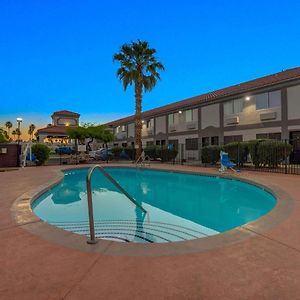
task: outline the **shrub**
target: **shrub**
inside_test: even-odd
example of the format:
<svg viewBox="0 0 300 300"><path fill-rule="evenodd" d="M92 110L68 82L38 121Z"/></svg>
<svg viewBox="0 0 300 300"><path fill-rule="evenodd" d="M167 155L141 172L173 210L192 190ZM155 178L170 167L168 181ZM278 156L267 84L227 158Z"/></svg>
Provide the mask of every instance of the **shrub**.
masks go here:
<svg viewBox="0 0 300 300"><path fill-rule="evenodd" d="M120 155L123 150L123 148L121 147L113 147L111 150L112 154L113 152L114 158L119 158Z"/></svg>
<svg viewBox="0 0 300 300"><path fill-rule="evenodd" d="M265 140L261 140L257 139L259 140L253 140L247 141L248 151L248 152L250 155L251 160L253 164L257 167L259 166L259 158L257 150L258 148L258 144Z"/></svg>
<svg viewBox="0 0 300 300"><path fill-rule="evenodd" d="M49 147L43 144L33 144L32 148L32 152L36 157L36 164L38 165L42 165L48 160L50 155L50 151Z"/></svg>
<svg viewBox="0 0 300 300"><path fill-rule="evenodd" d="M212 145L210 146L206 146L202 148L202 153L201 155L202 163L206 163L215 164L219 161L220 155L221 147L216 145Z"/></svg>
<svg viewBox="0 0 300 300"><path fill-rule="evenodd" d="M132 147L127 147L129 148L124 148L124 152L128 155L129 159L134 160L135 160L135 157L136 149Z"/></svg>
<svg viewBox="0 0 300 300"><path fill-rule="evenodd" d="M147 146L144 150L145 154L145 156L149 156L152 159L160 159L163 161L169 161L175 159L178 153L179 152L175 149L174 148L170 149L165 147L161 147L156 145L149 145L151 146Z"/></svg>
<svg viewBox="0 0 300 300"><path fill-rule="evenodd" d="M232 160L236 163L241 166L247 161L248 151L248 143L246 142L234 142L226 144L222 147L224 151L228 153L231 160Z"/></svg>
<svg viewBox="0 0 300 300"><path fill-rule="evenodd" d="M161 155L160 150L161 150L159 146L154 145L150 145L148 146L144 149L145 155L145 156L149 156L151 159L155 159L160 158Z"/></svg>
<svg viewBox="0 0 300 300"><path fill-rule="evenodd" d="M292 145L288 144L283 141L271 140L263 140L265 141L260 141L257 145L257 151L256 149L258 160L258 165L260 165L272 167L276 167L282 162L291 154L292 150Z"/></svg>

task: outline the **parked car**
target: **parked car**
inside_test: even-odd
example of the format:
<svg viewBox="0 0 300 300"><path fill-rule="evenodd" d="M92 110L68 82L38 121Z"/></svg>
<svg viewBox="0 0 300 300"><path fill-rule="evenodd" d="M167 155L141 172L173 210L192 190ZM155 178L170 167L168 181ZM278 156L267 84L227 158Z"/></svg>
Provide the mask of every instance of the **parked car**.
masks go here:
<svg viewBox="0 0 300 300"><path fill-rule="evenodd" d="M74 148L70 147L69 147L63 146L65 147L59 147L55 149L55 153L60 155L65 154L69 154L67 155L73 154L77 153L76 152Z"/></svg>
<svg viewBox="0 0 300 300"><path fill-rule="evenodd" d="M113 154L111 150L111 148L105 149L106 148L98 150L95 153L95 159L98 160L104 161L111 160L112 160L113 156Z"/></svg>

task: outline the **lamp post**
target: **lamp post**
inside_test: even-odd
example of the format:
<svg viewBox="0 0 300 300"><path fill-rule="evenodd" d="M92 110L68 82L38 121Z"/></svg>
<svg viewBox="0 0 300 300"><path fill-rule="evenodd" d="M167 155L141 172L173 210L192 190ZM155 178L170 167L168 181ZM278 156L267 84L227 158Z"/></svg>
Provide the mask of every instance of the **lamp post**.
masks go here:
<svg viewBox="0 0 300 300"><path fill-rule="evenodd" d="M23 120L23 119L19 117L15 120L17 120L18 126L18 134L17 132L18 138L18 146L20 142L20 136L21 134L20 127Z"/></svg>

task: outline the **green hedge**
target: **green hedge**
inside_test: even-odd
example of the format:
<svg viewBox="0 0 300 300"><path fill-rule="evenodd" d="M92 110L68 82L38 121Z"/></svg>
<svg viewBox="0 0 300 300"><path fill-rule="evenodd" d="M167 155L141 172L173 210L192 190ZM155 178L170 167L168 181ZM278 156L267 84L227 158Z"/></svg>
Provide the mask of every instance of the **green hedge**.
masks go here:
<svg viewBox="0 0 300 300"><path fill-rule="evenodd" d="M135 160L135 157L136 149L132 147L127 147L129 148L124 148L124 151L128 156L130 160Z"/></svg>
<svg viewBox="0 0 300 300"><path fill-rule="evenodd" d="M202 148L202 162L205 163L215 164L219 161L220 155L220 151L223 150L229 154L230 159L241 166L246 162L249 155L251 160L251 161L256 168L261 167L277 167L280 163L284 162L287 157L291 154L293 146L283 141L271 140L251 140L246 142L237 142L229 143L223 146L207 146Z"/></svg>
<svg viewBox="0 0 300 300"><path fill-rule="evenodd" d="M144 150L146 156L148 156L152 159L157 160L155 159L160 159L163 161L170 161L175 159L178 153L178 151L173 148L174 149L168 149L168 148L155 145L150 145L152 146L147 146Z"/></svg>
<svg viewBox="0 0 300 300"><path fill-rule="evenodd" d="M229 143L223 146L222 149L229 154L230 159L240 166L242 166L246 161L247 163L248 149L248 143L246 142L231 142L233 143Z"/></svg>
<svg viewBox="0 0 300 300"><path fill-rule="evenodd" d="M219 160L220 158L220 154L221 148L220 146L212 145L210 146L206 146L202 148L202 153L201 158L203 163L216 164Z"/></svg>
<svg viewBox="0 0 300 300"><path fill-rule="evenodd" d="M287 157L291 154L293 147L289 144L282 141L270 140L264 140L266 141L262 141L257 144L257 154L258 158L259 166L263 166L276 167L281 163L284 162Z"/></svg>
<svg viewBox="0 0 300 300"><path fill-rule="evenodd" d="M43 144L33 144L32 147L32 152L36 157L36 164L38 165L42 165L49 159L50 153L50 148L47 146Z"/></svg>
<svg viewBox="0 0 300 300"><path fill-rule="evenodd" d="M123 150L123 148L121 147L113 147L111 150L111 151L114 156L114 158L118 159L119 158L121 153Z"/></svg>

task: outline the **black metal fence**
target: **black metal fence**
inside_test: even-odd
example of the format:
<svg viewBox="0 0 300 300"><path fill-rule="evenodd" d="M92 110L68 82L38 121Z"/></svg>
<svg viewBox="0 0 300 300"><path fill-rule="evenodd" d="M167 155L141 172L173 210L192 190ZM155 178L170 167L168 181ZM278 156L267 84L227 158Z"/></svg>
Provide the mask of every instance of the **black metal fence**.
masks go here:
<svg viewBox="0 0 300 300"><path fill-rule="evenodd" d="M168 163L209 167L218 167L220 164L220 150L224 151L228 153L231 160L237 165L236 168L241 169L288 174L296 174L300 175L300 138L290 140L259 140L244 142L235 142L223 145L204 145L199 141L194 139L194 143L182 144L178 143L161 146L164 148L175 149L177 153L176 157L172 160L168 159Z"/></svg>

